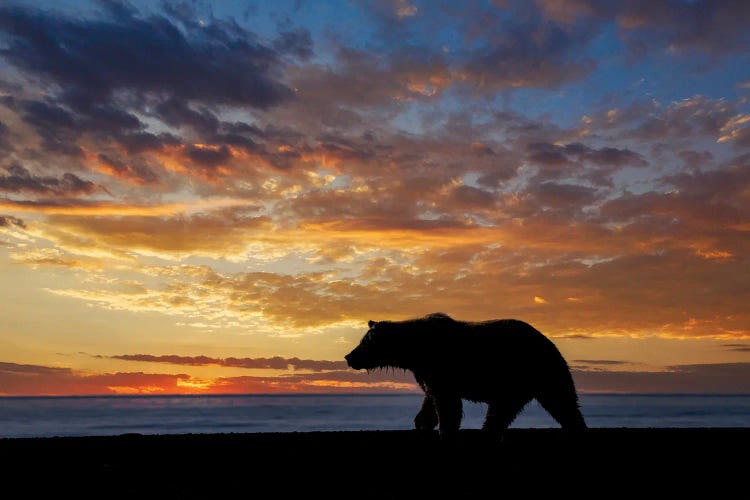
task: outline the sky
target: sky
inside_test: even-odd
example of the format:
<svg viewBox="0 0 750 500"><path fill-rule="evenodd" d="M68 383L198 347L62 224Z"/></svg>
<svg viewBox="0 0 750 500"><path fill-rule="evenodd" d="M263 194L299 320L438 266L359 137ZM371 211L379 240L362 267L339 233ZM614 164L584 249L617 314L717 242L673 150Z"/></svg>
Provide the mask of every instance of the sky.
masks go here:
<svg viewBox="0 0 750 500"><path fill-rule="evenodd" d="M0 5L0 395L134 394L416 391L409 373L361 373L348 369L343 359L365 333L368 320L401 320L441 311L463 321L520 318L549 336L567 359L580 392L750 393L750 3L724 0L353 1L93 1L10 1Z"/></svg>

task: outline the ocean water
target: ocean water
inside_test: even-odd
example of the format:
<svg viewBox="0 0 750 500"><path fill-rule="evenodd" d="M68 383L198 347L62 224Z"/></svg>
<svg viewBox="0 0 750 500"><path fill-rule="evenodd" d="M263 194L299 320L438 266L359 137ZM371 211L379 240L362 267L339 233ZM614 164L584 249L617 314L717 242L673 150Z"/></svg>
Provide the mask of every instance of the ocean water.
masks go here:
<svg viewBox="0 0 750 500"><path fill-rule="evenodd" d="M155 434L364 430L388 430L411 429L413 418L421 405L421 395L223 395L219 396L115 396L91 397L0 397L0 437L33 437L115 435L127 433ZM750 395L597 395L581 395L582 411L590 427L750 427ZM531 402L511 426L519 428L544 428L557 427L556 422L535 402ZM463 428L481 428L486 405L464 403Z"/></svg>

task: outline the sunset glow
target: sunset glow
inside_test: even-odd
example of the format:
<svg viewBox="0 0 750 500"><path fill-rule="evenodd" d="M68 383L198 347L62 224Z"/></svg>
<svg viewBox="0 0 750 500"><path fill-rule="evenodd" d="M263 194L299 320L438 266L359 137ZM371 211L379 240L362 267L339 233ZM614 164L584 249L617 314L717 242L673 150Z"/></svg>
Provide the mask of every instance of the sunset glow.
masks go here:
<svg viewBox="0 0 750 500"><path fill-rule="evenodd" d="M493 2L170 2L9 1L0 10L0 395L385 392L418 390L409 374L351 371L342 360L366 331L368 320L403 319L440 311L462 320L517 318L532 324L559 345L582 392L750 392L750 3L729 1L611 2L552 0Z"/></svg>

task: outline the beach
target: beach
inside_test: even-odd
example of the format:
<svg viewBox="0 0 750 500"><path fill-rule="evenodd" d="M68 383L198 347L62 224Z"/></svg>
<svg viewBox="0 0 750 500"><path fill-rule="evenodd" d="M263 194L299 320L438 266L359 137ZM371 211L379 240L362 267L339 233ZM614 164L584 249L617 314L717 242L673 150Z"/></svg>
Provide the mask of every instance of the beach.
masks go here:
<svg viewBox="0 0 750 500"><path fill-rule="evenodd" d="M12 498L28 498L71 495L75 498L216 498L226 496L252 498L421 498L438 495L458 498L503 497L521 487L531 492L597 497L660 491L690 493L705 491L719 499L745 483L746 453L750 446L750 428L653 429L595 428L573 437L558 429L510 429L501 443L491 441L479 430L462 430L456 442L441 442L436 434L411 431L312 432L288 433L152 435L133 434L105 437L0 439L0 462L5 490L22 492Z"/></svg>

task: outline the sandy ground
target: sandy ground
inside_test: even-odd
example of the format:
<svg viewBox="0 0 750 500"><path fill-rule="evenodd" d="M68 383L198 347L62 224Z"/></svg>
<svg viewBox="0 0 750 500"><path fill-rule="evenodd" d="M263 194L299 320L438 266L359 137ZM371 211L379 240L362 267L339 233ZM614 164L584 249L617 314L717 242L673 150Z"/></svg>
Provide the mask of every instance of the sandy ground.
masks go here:
<svg viewBox="0 0 750 500"><path fill-rule="evenodd" d="M542 430L510 429L502 443L489 442L479 430L461 431L458 442L442 443L435 434L421 434L415 431L291 433L279 434L129 435L105 437L24 439L0 439L0 474L5 498L43 498L51 495L78 498L321 498L537 498L553 496L563 498L646 498L688 495L692 498L729 498L746 496L750 478L750 429L592 429L576 439L557 429Z"/></svg>

